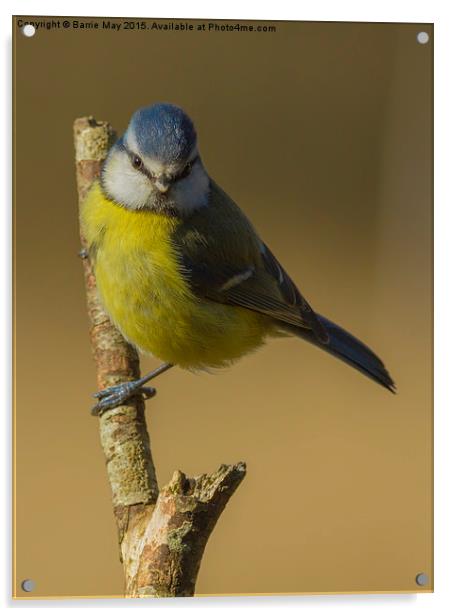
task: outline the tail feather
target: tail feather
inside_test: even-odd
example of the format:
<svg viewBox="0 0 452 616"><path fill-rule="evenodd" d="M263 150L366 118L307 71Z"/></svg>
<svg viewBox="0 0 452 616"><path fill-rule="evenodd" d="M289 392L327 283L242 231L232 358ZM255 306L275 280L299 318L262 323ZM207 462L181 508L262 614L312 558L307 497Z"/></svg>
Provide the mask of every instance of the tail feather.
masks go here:
<svg viewBox="0 0 452 616"><path fill-rule="evenodd" d="M304 339L344 361L393 393L395 393L396 389L395 383L379 357L368 347L348 332L336 324L321 315L316 315L329 334L329 340L326 344L318 340L312 331L304 328L292 326L288 326L288 329L297 336Z"/></svg>

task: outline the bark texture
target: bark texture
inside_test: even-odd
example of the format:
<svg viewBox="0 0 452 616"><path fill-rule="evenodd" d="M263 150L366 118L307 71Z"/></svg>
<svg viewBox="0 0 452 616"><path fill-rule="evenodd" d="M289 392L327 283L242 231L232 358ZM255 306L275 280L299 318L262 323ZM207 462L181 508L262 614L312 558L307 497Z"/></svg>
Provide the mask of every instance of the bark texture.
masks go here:
<svg viewBox="0 0 452 616"><path fill-rule="evenodd" d="M159 491L144 411L144 401L139 395L125 404L106 412L99 417L100 440L105 454L107 472L112 492L113 509L117 524L120 554L125 576L125 597L192 596L205 546L217 520L229 499L245 475L245 464L223 465L213 474L188 479L181 471L175 471L170 483ZM128 380L138 379L140 375L139 358L134 348L128 344L112 324L98 299L95 276L89 260L86 256L82 259L85 279L91 343L97 370L97 384L100 389ZM115 132L109 124L87 117L74 121L74 134L77 184L80 205L92 183L98 176L104 159L115 138ZM81 236L82 250L87 248L85 239Z"/></svg>

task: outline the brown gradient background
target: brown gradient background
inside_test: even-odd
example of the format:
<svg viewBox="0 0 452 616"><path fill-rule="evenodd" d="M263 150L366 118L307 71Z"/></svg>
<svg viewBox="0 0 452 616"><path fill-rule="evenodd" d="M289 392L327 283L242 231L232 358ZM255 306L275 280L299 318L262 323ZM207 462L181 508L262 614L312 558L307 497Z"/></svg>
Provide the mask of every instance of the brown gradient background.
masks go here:
<svg viewBox="0 0 452 616"><path fill-rule="evenodd" d="M415 574L426 571L432 584L432 44L420 45L415 36L422 29L433 35L431 24L276 23L278 33L128 32L66 30L40 31L30 40L15 32L16 436L16 596L31 597L19 588L24 577L37 581L33 596L121 596L123 585L108 483L95 419L88 414L96 375L90 352L79 246L72 135L74 117L91 114L123 131L134 109L160 100L184 106L197 125L201 150L207 169L247 213L315 309L348 328L381 355L399 385L396 397L339 361L297 339L276 340L222 374L197 376L177 369L159 379L157 398L148 404L147 416L159 481L165 484L177 467L192 475L214 470L221 462L247 461L248 475L222 516L208 544L196 588L199 594L394 591L416 591ZM146 358L142 370L156 366L157 360Z"/></svg>

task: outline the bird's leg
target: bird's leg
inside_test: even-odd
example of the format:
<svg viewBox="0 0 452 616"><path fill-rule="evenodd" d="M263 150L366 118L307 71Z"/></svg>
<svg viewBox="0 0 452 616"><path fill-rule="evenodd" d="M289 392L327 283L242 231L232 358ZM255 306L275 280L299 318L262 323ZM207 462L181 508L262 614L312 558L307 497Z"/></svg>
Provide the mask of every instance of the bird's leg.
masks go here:
<svg viewBox="0 0 452 616"><path fill-rule="evenodd" d="M156 395L156 390L151 387L143 387L147 382L173 367L172 363L164 363L156 369L149 373L139 379L108 387L92 395L100 400L97 403L91 410L91 414L99 416L108 410L119 406L135 395L140 394L144 395L146 400Z"/></svg>

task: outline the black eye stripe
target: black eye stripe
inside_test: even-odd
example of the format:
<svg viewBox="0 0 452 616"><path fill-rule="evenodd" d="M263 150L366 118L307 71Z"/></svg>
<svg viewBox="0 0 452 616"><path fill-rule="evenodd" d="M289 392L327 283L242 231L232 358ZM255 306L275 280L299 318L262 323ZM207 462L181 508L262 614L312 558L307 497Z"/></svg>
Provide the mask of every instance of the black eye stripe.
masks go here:
<svg viewBox="0 0 452 616"><path fill-rule="evenodd" d="M149 179L155 181L155 177L145 166L141 158L136 154L131 151L128 147L123 144L123 148L127 153L131 162L132 167L137 170L144 174ZM199 155L198 155L189 162L179 174L173 177L173 181L176 182L188 176L191 172L194 165L199 159Z"/></svg>
<svg viewBox="0 0 452 616"><path fill-rule="evenodd" d="M138 170L151 180L155 179L151 173L144 165L142 159L131 151L124 145L124 148L128 155L132 165L134 169ZM139 165L135 164L135 161L139 161Z"/></svg>
<svg viewBox="0 0 452 616"><path fill-rule="evenodd" d="M200 156L196 156L195 158L191 160L177 176L175 176L174 180L177 181L186 177L190 174L194 165L198 160Z"/></svg>
<svg viewBox="0 0 452 616"><path fill-rule="evenodd" d="M177 175L177 179L181 179L188 176L191 171L192 167L192 163L188 163L182 171Z"/></svg>

